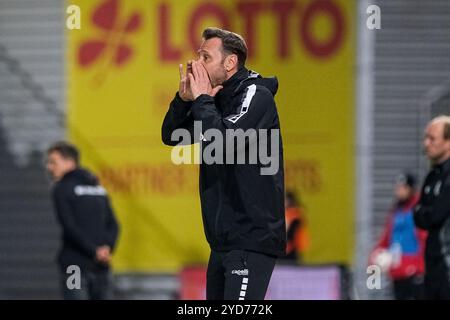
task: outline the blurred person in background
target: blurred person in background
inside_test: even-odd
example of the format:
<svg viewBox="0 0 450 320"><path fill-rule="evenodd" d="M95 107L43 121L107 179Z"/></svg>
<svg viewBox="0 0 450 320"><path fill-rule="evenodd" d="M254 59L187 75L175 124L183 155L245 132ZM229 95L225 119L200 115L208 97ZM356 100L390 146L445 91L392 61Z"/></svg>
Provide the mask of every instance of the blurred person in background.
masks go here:
<svg viewBox="0 0 450 320"><path fill-rule="evenodd" d="M304 208L298 200L296 194L292 191L287 190L285 197L285 213L287 236L286 255L283 260L295 263L302 263L302 256L309 246L309 237L306 218L305 215Z"/></svg>
<svg viewBox="0 0 450 320"><path fill-rule="evenodd" d="M416 179L411 173L404 173L399 175L396 179L394 190L395 198L395 203L389 213L387 218L387 222L377 245L371 254L370 263L379 265L383 271L388 271L392 280L394 297L397 300L417 300L423 298L424 251L425 246L426 232L415 227L413 217L413 210L419 199L419 195L416 189Z"/></svg>
<svg viewBox="0 0 450 320"><path fill-rule="evenodd" d="M450 116L439 116L430 121L426 128L423 143L425 153L429 159L431 164L431 168L424 182L421 193L420 201L415 208L414 217L414 221L418 227L428 231L428 236L426 244L425 257L426 272L425 275L425 299L441 299L450 300Z"/></svg>
<svg viewBox="0 0 450 320"><path fill-rule="evenodd" d="M47 169L54 181L53 190L53 200L58 220L62 228L62 246L57 259L62 277L63 298L69 300L83 300L87 299L100 300L112 298L112 277L110 269L111 255L114 249L118 235L119 228L108 198L106 191L99 183L97 178L87 170L79 167L79 152L75 146L66 142L57 142L48 149L47 156ZM80 271L81 288L69 288L68 281L72 273L68 273L68 266L78 266Z"/></svg>

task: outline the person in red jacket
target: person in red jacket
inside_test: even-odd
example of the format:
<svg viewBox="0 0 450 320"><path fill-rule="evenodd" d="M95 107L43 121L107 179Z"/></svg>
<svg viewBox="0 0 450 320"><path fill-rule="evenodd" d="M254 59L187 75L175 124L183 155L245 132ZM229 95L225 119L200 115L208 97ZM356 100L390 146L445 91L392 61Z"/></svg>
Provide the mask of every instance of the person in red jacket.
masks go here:
<svg viewBox="0 0 450 320"><path fill-rule="evenodd" d="M379 241L372 253L370 257L370 263L379 265L384 271L388 271L393 283L394 298L398 300L418 299L422 299L424 267L424 254L425 242L427 233L424 231L415 227L413 219L413 210L419 199L419 195L416 189L416 180L414 176L408 173L403 173L397 177L394 190L395 194L395 203L388 216L386 225Z"/></svg>

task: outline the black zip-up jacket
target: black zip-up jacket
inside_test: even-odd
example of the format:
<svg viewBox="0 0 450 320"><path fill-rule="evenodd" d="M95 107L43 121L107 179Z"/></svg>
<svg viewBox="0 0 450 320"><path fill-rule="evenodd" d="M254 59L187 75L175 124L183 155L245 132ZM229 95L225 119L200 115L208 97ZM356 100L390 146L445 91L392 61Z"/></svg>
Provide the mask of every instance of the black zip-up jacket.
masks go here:
<svg viewBox="0 0 450 320"><path fill-rule="evenodd" d="M425 255L426 259L426 271L428 275L435 273L447 272L445 269L449 270L450 262L450 158L442 163L433 167L427 176L425 180L422 188L420 201L415 208L414 217L415 224L420 228L428 230Z"/></svg>
<svg viewBox="0 0 450 320"><path fill-rule="evenodd" d="M53 186L53 200L58 220L62 228L62 247L58 255L58 263L62 271L66 273L66 268L70 265L77 265L83 270L97 270L108 269L108 267L96 261L96 248L103 245L108 245L113 251L118 237L119 228L110 204L106 191L98 182L97 178L85 169L78 168L67 173Z"/></svg>
<svg viewBox="0 0 450 320"><path fill-rule="evenodd" d="M211 249L216 251L247 250L278 256L285 256L286 238L284 204L284 176L282 143L280 134L278 141L279 146L277 158L280 168L272 175L261 175L261 169L266 166L259 160L253 164L248 161L248 151L250 143L258 143L247 141L245 147L247 158L245 164L221 164L217 163L207 164L203 161L200 165L200 193L204 230ZM194 137L190 142L200 142L203 151L212 141L206 142L203 133L209 129L216 129L223 133L228 129L241 129L245 131L249 129L280 129L279 119L274 99L278 86L277 78L263 78L257 73L242 68L223 84L223 89L218 92L214 98L208 95L202 95L192 102L184 102L177 93L170 105L162 126L162 139L165 144L174 146L184 141L172 141L171 136L175 129L187 128L193 137L194 132L193 127L194 121L200 121L202 126L202 137ZM268 149L273 151L268 141Z"/></svg>

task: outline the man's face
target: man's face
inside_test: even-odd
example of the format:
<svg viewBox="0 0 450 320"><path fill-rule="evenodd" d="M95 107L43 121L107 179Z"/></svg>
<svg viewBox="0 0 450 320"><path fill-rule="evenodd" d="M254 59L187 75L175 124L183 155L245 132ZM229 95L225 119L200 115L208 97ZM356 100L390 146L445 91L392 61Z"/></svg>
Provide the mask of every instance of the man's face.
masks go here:
<svg viewBox="0 0 450 320"><path fill-rule="evenodd" d="M438 122L436 123L432 123L426 127L424 141L423 139L424 150L427 156L434 164L446 159L443 158L450 152L450 141L444 139L444 124Z"/></svg>
<svg viewBox="0 0 450 320"><path fill-rule="evenodd" d="M75 169L76 165L74 160L69 158L64 158L58 151L53 151L48 155L47 160L47 165L46 163L47 170L51 175L54 180L60 180L66 173Z"/></svg>
<svg viewBox="0 0 450 320"><path fill-rule="evenodd" d="M197 61L203 64L207 71L211 82L212 87L222 84L227 78L227 72L225 68L224 61L225 63L224 56L222 52L222 40L219 38L211 38L203 41L198 52L198 59Z"/></svg>

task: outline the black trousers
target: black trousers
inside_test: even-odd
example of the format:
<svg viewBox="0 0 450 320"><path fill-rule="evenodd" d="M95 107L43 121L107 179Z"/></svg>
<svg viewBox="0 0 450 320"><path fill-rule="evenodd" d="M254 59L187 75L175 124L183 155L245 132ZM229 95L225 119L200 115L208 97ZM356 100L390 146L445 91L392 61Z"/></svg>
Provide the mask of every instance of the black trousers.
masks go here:
<svg viewBox="0 0 450 320"><path fill-rule="evenodd" d="M396 300L419 300L423 299L423 286L424 288L423 281L424 281L423 276L414 276L406 278L394 280L393 282L394 296Z"/></svg>
<svg viewBox="0 0 450 320"><path fill-rule="evenodd" d="M450 279L449 270L444 261L440 260L441 261L433 261L433 263L428 263L426 267L425 282L425 299L430 300L450 300Z"/></svg>
<svg viewBox="0 0 450 320"><path fill-rule="evenodd" d="M70 289L67 284L69 275L63 273L61 279L62 292L64 300L107 300L112 299L113 295L112 273L108 270L95 271L89 270L82 270L80 280L81 287Z"/></svg>
<svg viewBox="0 0 450 320"><path fill-rule="evenodd" d="M207 272L207 281L206 296L207 300L264 300L277 257L255 252L243 250L231 250L233 251L223 252L211 251Z"/></svg>

